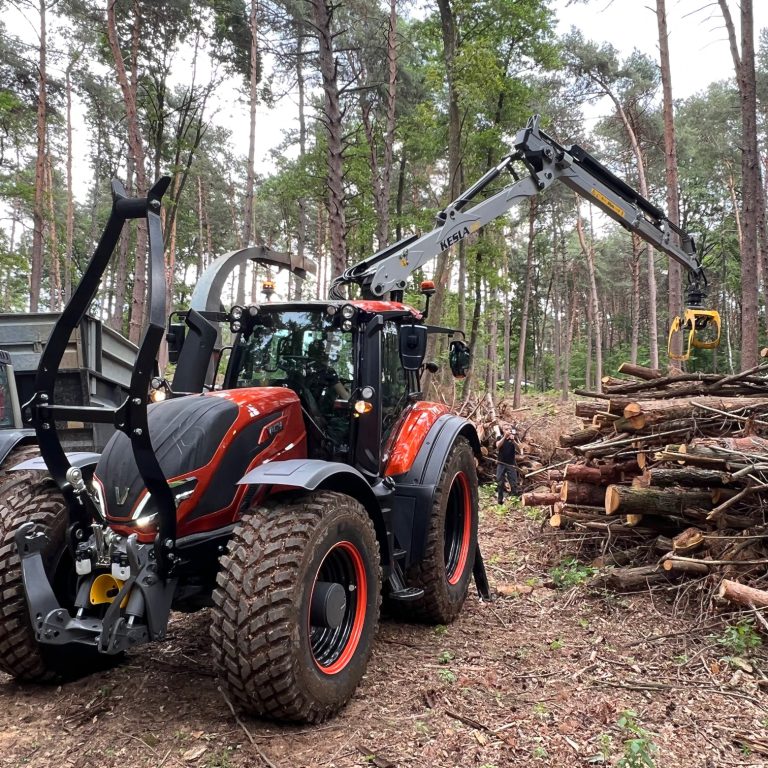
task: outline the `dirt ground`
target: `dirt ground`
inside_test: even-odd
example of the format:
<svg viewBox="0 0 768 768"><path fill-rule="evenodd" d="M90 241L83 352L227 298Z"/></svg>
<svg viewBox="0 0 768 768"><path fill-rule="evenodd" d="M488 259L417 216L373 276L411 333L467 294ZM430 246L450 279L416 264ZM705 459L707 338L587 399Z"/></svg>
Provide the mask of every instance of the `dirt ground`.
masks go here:
<svg viewBox="0 0 768 768"><path fill-rule="evenodd" d="M746 661L726 659L731 652L721 643L728 614L701 611L715 585L693 581L684 589L657 588L627 595L607 594L588 583L559 590L552 582L552 569L572 554L589 561L594 543L545 528L531 511L491 504L492 489L485 489L481 538L492 582L518 585L511 595L483 605L472 593L460 618L450 627L427 627L383 619L366 679L342 715L317 727L281 727L246 717L236 720L217 686L211 667L206 613L174 616L167 642L133 652L121 667L60 687L22 687L0 674L0 766L203 768L336 766L476 767L617 765L631 746L624 740L636 738L637 761L624 766L646 766L642 756L651 756L656 766L707 767L768 766L768 677L768 654L758 647Z"/></svg>

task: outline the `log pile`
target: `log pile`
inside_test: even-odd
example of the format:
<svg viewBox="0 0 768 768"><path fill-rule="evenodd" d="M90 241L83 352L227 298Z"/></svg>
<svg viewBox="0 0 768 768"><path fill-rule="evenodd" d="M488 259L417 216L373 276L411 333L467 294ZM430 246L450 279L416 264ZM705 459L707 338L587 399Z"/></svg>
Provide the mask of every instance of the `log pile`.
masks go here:
<svg viewBox="0 0 768 768"><path fill-rule="evenodd" d="M629 590L646 584L665 583L687 577L724 579L720 592L725 599L744 604L745 596L739 588L751 582L768 584L768 398L768 363L731 376L675 372L665 375L655 370L624 364L619 372L633 375L632 379L604 378L604 392L592 394L593 400L577 402L576 413L584 420L581 428L561 436L560 443L568 458L561 480L522 498L524 504L551 506L549 524L555 528L573 528L605 537L601 554L594 567L613 566L600 573L610 587ZM754 605L768 605L768 591L756 596L750 593Z"/></svg>

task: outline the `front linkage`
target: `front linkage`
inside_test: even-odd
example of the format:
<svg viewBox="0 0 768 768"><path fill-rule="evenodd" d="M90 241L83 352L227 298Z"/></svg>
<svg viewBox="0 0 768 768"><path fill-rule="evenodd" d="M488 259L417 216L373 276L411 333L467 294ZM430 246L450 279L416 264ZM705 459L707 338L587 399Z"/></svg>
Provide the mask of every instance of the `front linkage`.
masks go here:
<svg viewBox="0 0 768 768"><path fill-rule="evenodd" d="M55 645L74 643L96 646L101 653L116 654L133 645L163 638L175 587L176 503L152 447L147 422L147 397L165 327L166 310L163 241L160 214L162 197L171 179L163 176L144 198L129 198L118 180L112 180L112 209L107 225L78 287L58 319L40 359L33 396L23 407L23 420L35 428L44 463L63 495L70 510L67 542L80 580L74 605L77 612L74 617L59 604L45 570L42 553L48 539L34 522L24 523L15 534L31 621L38 641ZM149 255L149 323L141 340L126 400L116 409L55 404L55 380L70 337L89 308L127 220L146 219ZM106 524L99 495L85 485L81 468L70 463L59 438L55 420L71 420L111 423L130 438L136 464L156 508L158 533L154 545L138 543L135 533L127 538L117 535ZM99 593L109 596L101 602L109 604L101 618L84 615L87 607Z"/></svg>

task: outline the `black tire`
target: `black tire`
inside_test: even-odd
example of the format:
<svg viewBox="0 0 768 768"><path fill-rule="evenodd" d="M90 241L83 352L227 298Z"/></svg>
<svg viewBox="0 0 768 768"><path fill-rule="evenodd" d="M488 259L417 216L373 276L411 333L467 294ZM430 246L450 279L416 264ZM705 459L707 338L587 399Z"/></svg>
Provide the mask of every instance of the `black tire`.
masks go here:
<svg viewBox="0 0 768 768"><path fill-rule="evenodd" d="M17 485L18 481L23 478L29 483L41 474L33 470L20 470L13 472L8 471L14 466L22 462L40 456L39 445L34 444L32 445L18 445L11 450L0 465L0 504L5 500L7 493L6 486Z"/></svg>
<svg viewBox="0 0 768 768"><path fill-rule="evenodd" d="M0 502L0 669L21 681L48 682L72 678L114 664L118 657L102 656L96 649L78 645L45 647L37 643L29 617L18 555L14 537L19 526L25 522L35 522L45 533L49 542L43 554L45 568L60 604L69 610L73 606L75 585L74 566L65 541L68 516L65 500L52 480L39 472L32 473L31 479L23 470L12 474L4 488L5 496Z"/></svg>
<svg viewBox="0 0 768 768"><path fill-rule="evenodd" d="M256 715L282 721L321 722L344 706L353 694L366 669L378 621L381 593L380 553L372 522L359 502L341 493L318 491L295 499L276 501L253 509L240 521L231 538L217 578L211 628L215 666L232 698L241 708ZM346 587L342 621L336 629L315 625L310 617L310 605L315 589L331 581Z"/></svg>
<svg viewBox="0 0 768 768"><path fill-rule="evenodd" d="M457 617L464 604L474 565L477 543L478 517L478 480L472 447L465 438L459 436L449 452L435 491L424 559L410 566L405 573L408 587L418 587L424 589L424 596L416 601L401 604L400 612L409 618L430 623L448 624Z"/></svg>

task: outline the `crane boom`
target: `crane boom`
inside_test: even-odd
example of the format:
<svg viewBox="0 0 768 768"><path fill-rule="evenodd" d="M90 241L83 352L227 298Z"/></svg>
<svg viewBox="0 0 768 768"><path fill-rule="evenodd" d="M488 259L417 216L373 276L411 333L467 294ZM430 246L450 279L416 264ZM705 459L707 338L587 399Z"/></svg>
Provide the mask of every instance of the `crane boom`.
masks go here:
<svg viewBox="0 0 768 768"><path fill-rule="evenodd" d="M706 279L692 237L673 224L660 209L644 198L578 145L566 149L539 128L539 116L533 116L515 138L514 151L438 214L435 228L426 234L408 237L354 265L335 280L331 287L331 298L342 298L340 288L347 284L359 284L365 298L380 298L389 292L393 298L401 297L409 276L442 252L505 213L515 205L541 193L559 181L587 199L623 226L688 269L689 279L687 307L700 307L706 294ZM504 172L509 172L515 181L499 191L469 207L474 198ZM515 167L521 164L527 169L527 176L518 174ZM679 235L679 245L673 237L673 233Z"/></svg>

